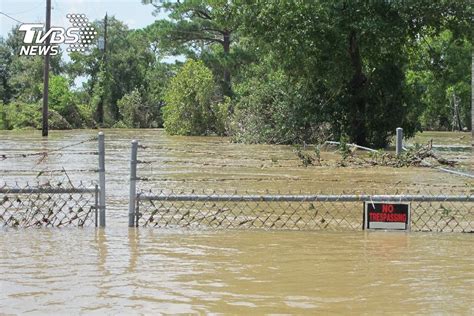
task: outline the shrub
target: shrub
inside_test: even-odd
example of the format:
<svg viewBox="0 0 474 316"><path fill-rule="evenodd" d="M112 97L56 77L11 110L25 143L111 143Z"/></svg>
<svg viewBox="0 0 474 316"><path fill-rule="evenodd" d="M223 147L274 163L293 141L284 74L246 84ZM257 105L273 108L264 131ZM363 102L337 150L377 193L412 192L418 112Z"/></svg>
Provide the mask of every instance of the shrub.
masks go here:
<svg viewBox="0 0 474 316"><path fill-rule="evenodd" d="M95 112L92 106L91 106L87 104L80 104L76 106L81 120L83 123L83 127L91 128L95 128L97 125L96 121L94 119Z"/></svg>
<svg viewBox="0 0 474 316"><path fill-rule="evenodd" d="M274 71L262 65L255 65L246 75L248 80L236 86L237 99L235 103L235 109L231 124L234 140L250 143L269 143L286 144L308 142L312 142L316 140L320 126L320 120L317 114L317 107L311 103L304 85L298 81L293 81L282 71Z"/></svg>
<svg viewBox="0 0 474 316"><path fill-rule="evenodd" d="M147 127L147 112L138 89L134 89L132 92L125 95L119 100L117 104L122 118L122 122L125 126L133 128Z"/></svg>
<svg viewBox="0 0 474 316"><path fill-rule="evenodd" d="M28 128L41 129L42 125L42 109L41 105L37 104L15 103L11 103L5 106L5 117L8 129L21 129ZM48 117L49 129L72 129L71 125L59 113L50 108Z"/></svg>
<svg viewBox="0 0 474 316"><path fill-rule="evenodd" d="M171 81L165 92L165 105L163 109L164 126L166 131L170 134L175 135L203 135L215 132L219 129L216 115L217 105L212 101L215 94L215 82L211 71L200 61L188 60L178 73Z"/></svg>
<svg viewBox="0 0 474 316"><path fill-rule="evenodd" d="M119 121L115 123L112 127L113 128L129 128L129 126L127 126L123 121Z"/></svg>

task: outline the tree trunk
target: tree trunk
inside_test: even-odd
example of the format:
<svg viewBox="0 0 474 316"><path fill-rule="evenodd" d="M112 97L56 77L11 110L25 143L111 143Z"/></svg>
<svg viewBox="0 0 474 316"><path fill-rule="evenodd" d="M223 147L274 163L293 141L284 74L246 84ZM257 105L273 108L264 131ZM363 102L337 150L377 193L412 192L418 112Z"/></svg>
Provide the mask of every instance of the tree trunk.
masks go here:
<svg viewBox="0 0 474 316"><path fill-rule="evenodd" d="M231 41L229 32L224 32L223 44L223 48L225 57L224 71L223 90L223 94L230 97L232 95L231 80L231 74L230 74L228 62L230 50L230 45Z"/></svg>
<svg viewBox="0 0 474 316"><path fill-rule="evenodd" d="M98 105L97 110L97 114L99 127L102 127L104 122L104 103L103 96L101 96L101 99Z"/></svg>
<svg viewBox="0 0 474 316"><path fill-rule="evenodd" d="M359 145L367 146L366 123L366 101L364 93L366 85L367 79L362 70L362 61L359 50L356 33L355 30L351 31L348 39L349 49L349 55L354 73L349 85L349 89L351 94L350 109L349 111L350 115L350 140Z"/></svg>

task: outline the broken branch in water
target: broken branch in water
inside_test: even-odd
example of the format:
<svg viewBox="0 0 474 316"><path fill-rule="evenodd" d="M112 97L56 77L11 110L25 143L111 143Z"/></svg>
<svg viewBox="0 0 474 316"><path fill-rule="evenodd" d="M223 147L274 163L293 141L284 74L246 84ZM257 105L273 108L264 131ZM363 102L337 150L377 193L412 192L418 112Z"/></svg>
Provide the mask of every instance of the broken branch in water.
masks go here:
<svg viewBox="0 0 474 316"><path fill-rule="evenodd" d="M397 156L393 153L387 152L353 144L346 144L346 145L354 148L354 151L351 150L349 155L343 155L343 160L338 164L341 166L387 166L396 167L421 166L436 167L426 161L429 159L434 160L437 164L452 167L456 165L456 161L450 160L440 156L434 152L429 144L425 146L419 145L405 150L401 155ZM294 151L297 156L305 167L313 164L316 160L313 153L306 151L302 148L297 146ZM362 149L370 152L368 159L363 157L357 157L354 153L355 149L357 149ZM341 144L340 142L331 141L327 141L324 143L332 145Z"/></svg>

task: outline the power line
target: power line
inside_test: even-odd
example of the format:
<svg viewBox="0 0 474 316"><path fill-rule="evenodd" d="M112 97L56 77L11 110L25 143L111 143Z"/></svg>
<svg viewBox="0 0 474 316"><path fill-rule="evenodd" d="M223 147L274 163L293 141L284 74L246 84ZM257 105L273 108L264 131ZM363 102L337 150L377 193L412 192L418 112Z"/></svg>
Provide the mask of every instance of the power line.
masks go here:
<svg viewBox="0 0 474 316"><path fill-rule="evenodd" d="M20 14L33 11L40 7L44 5L43 1L40 2L35 6L29 8L29 9L18 12L10 12L7 14L13 15Z"/></svg>
<svg viewBox="0 0 474 316"><path fill-rule="evenodd" d="M19 23L23 23L21 24L25 23L21 21L15 18L14 18L11 16L3 12L0 12L0 14L1 14Z"/></svg>

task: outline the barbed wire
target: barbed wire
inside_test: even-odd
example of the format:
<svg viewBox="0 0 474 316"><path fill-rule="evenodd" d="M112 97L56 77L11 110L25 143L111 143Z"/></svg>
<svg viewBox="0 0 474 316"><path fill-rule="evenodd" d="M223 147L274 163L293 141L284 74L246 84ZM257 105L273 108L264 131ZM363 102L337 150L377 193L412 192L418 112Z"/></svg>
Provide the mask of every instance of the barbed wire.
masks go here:
<svg viewBox="0 0 474 316"><path fill-rule="evenodd" d="M35 156L40 156L40 158L39 162L41 162L44 158L53 153L56 153L68 148L74 147L88 142L95 141L98 139L97 136L95 136L76 143L70 144L60 147L53 149L40 151L38 152L30 153L10 154L12 155L4 154L0 154L0 161L13 158L23 158ZM92 154L97 154L97 152L92 152ZM61 155L64 153L58 153Z"/></svg>

